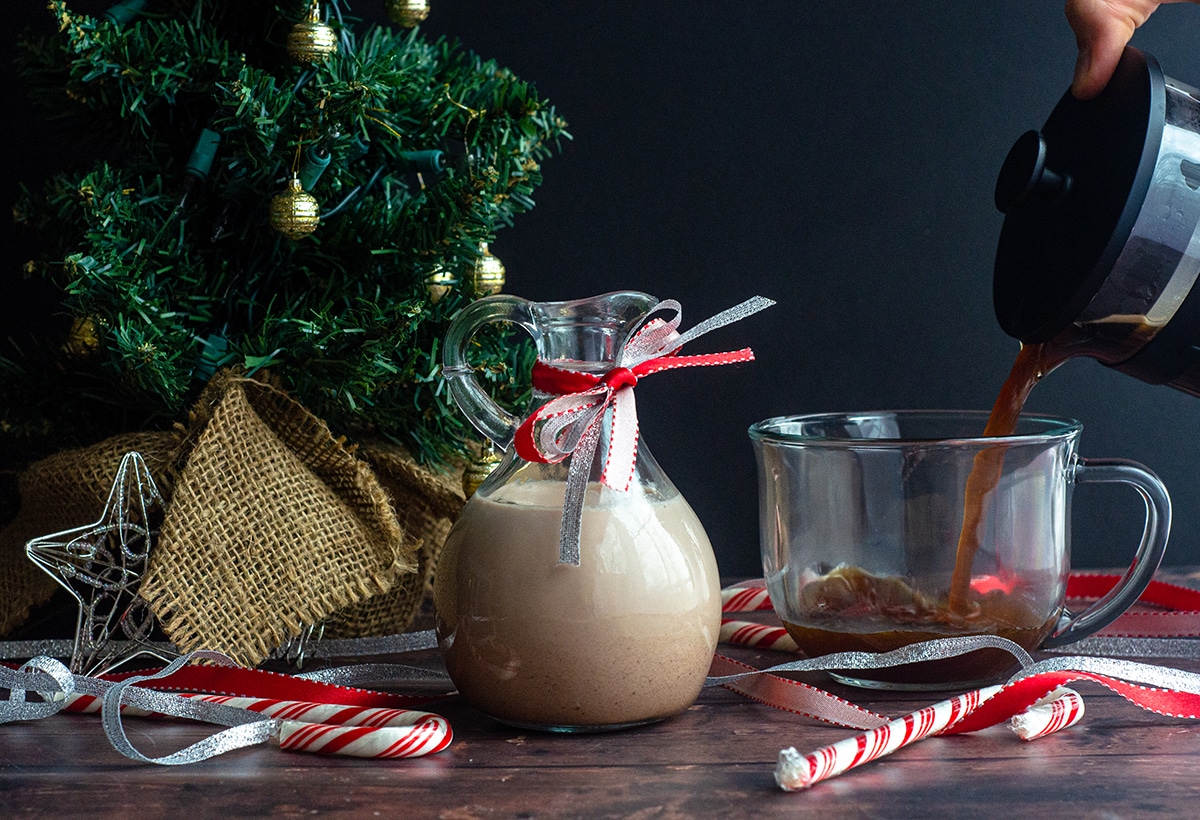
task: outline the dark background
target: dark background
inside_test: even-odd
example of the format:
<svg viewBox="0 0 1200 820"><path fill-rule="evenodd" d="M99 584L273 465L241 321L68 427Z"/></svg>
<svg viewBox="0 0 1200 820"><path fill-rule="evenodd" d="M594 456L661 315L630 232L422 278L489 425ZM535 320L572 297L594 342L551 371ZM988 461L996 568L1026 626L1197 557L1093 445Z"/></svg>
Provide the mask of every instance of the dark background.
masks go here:
<svg viewBox="0 0 1200 820"><path fill-rule="evenodd" d="M995 175L1013 139L1042 122L1069 85L1075 58L1074 38L1057 1L854 3L831 0L720 2L669 0L642 3L478 2L435 0L424 31L451 35L534 83L568 121L574 140L546 164L537 206L491 245L508 269L507 292L538 300L579 298L619 289L636 289L682 302L684 328L757 293L777 300L777 307L697 341L687 353L753 346L756 363L660 374L638 386L640 421L648 445L706 524L724 574L758 574L756 478L746 427L767 416L833 410L989 407L1018 350L991 313L991 270L1002 218L991 203ZM1074 416L1084 422L1083 455L1137 458L1155 470L1171 490L1177 513L1167 563L1200 563L1199 400L1163 387L1151 387L1088 360L1070 361L1034 391L1028 409ZM64 165L85 134L61 134L36 121L10 65L5 65L6 162L0 164L0 195L9 207L17 180L35 181ZM1140 532L1141 502L1127 489L1089 486L1076 493L1074 559L1078 567L1127 563ZM1135 38L1174 78L1200 85L1200 7L1182 4L1161 8ZM7 323L23 309L19 267L27 256L4 224L0 276ZM52 21L37 1L5 4L4 54L27 25L49 30ZM354 14L383 22L382 0L353 0ZM73 7L98 14L111 3L79 1Z"/></svg>

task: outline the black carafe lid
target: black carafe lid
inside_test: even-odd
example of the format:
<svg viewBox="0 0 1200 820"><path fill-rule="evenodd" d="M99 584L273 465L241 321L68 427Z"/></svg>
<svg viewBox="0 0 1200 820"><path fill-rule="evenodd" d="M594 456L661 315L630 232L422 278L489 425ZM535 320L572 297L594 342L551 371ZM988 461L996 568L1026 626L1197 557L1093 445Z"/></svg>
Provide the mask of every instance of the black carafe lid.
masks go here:
<svg viewBox="0 0 1200 820"><path fill-rule="evenodd" d="M1099 290L1129 238L1152 180L1162 136L1165 117L1164 75L1153 57L1127 46L1111 81L1099 97L1083 102L1066 92L1040 131L1028 131L1017 140L1005 160L996 183L995 203L1005 215L995 262L993 289L994 309L1003 331L1024 342L1045 342L1062 332L1083 310Z"/></svg>

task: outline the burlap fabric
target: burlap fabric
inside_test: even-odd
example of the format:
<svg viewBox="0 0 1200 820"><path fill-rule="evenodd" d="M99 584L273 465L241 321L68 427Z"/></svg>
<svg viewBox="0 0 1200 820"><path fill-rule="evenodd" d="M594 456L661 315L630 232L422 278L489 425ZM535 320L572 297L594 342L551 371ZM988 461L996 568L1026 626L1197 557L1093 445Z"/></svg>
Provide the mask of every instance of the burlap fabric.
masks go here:
<svg viewBox="0 0 1200 820"><path fill-rule="evenodd" d="M167 500L165 518L140 590L169 637L183 651L202 648L221 650L244 664L255 665L308 626L326 622L328 634L350 637L396 633L407 628L420 606L444 537L464 501L451 476L439 477L416 464L398 446L369 447L371 465L331 435L326 425L272 384L224 371L212 380L186 424L173 433L122 436L82 450L67 451L35 464L20 477L21 509L13 522L0 533L0 609L5 633L23 621L31 607L51 597L53 582L24 558L24 543L30 538L97 520L123 453L140 449Z"/></svg>
<svg viewBox="0 0 1200 820"><path fill-rule="evenodd" d="M402 577L388 594L374 596L364 603L338 611L326 621L325 636L330 637L349 637L390 634L402 631L413 621L429 591L438 556L453 523L457 518L465 502L461 484L461 468L442 473L435 473L417 464L403 448L390 443L365 445L358 452L372 467L377 478L389 492L409 549L415 554L416 572Z"/></svg>

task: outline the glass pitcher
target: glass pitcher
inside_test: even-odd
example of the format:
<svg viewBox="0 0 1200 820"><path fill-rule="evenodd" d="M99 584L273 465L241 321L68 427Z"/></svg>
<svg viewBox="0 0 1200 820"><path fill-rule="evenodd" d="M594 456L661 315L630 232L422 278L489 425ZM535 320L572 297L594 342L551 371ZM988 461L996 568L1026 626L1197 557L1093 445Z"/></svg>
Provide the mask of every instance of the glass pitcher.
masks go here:
<svg viewBox="0 0 1200 820"><path fill-rule="evenodd" d="M605 447L615 431L610 413L598 424L599 442L582 491L582 515L577 532L577 565L563 559L565 494L572 456L553 464L522 459L513 443L521 420L495 404L476 382L466 356L474 332L487 322L513 322L535 339L540 365L598 376L614 373L618 353L660 302L645 293L617 292L582 300L536 303L510 295L488 296L469 305L451 323L446 340L443 371L453 397L475 427L506 452L500 464L470 498L441 551L433 590L439 644L452 680L464 698L495 719L514 726L561 732L603 731L657 721L686 710L701 691L718 640L721 604L718 572L711 544L698 518L638 437L629 489L613 489L602 478ZM530 412L556 397L539 391L535 385Z"/></svg>

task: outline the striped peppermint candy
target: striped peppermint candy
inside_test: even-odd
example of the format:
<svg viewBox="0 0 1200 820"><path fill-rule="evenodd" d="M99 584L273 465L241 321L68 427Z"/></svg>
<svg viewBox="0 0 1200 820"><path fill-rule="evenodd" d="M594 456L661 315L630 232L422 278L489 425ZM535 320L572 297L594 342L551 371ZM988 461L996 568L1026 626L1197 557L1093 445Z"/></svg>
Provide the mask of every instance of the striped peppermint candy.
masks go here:
<svg viewBox="0 0 1200 820"><path fill-rule="evenodd" d="M279 727L278 742L281 749L322 754L334 754L364 758L387 759L415 757L442 751L451 743L452 734L448 722L439 716L422 712L422 717L414 725L401 727L316 724L284 719Z"/></svg>
<svg viewBox="0 0 1200 820"><path fill-rule="evenodd" d="M360 726L411 726L421 721L429 713L413 710L390 708L349 706L300 701L190 693L181 693L180 696L195 700L220 704L255 712L268 717L311 723ZM77 713L99 713L102 707L102 700L96 696L74 693L68 697L65 710ZM124 716L162 716L124 703L120 709Z"/></svg>
<svg viewBox="0 0 1200 820"><path fill-rule="evenodd" d="M949 731L1006 687L998 685L972 691L925 708L806 755L800 755L794 747L780 751L775 774L776 783L786 791L802 790L932 735ZM1075 691L1066 687L1057 687L1048 694L1010 719L1010 725L1022 740L1033 740L1072 726L1082 718L1084 711L1083 700Z"/></svg>
<svg viewBox="0 0 1200 820"><path fill-rule="evenodd" d="M1001 690L1002 686L992 686L977 690L943 701L803 756L793 747L780 751L775 774L776 783L784 790L791 791L806 789L819 782L876 759L930 735L943 731L977 708L980 704Z"/></svg>
<svg viewBox="0 0 1200 820"><path fill-rule="evenodd" d="M435 753L447 748L454 736L449 724L443 717L422 711L392 708L350 706L300 701L188 693L182 693L180 697L252 711L279 722L276 733L280 749L371 758L403 758ZM65 710L77 713L100 713L103 699L91 695L74 693L67 698ZM123 703L120 714L131 717L164 716L158 713Z"/></svg>
<svg viewBox="0 0 1200 820"><path fill-rule="evenodd" d="M763 649L792 652L797 651L797 646L788 632L782 627L775 627L749 622L723 618L718 638L721 642L748 646Z"/></svg>
<svg viewBox="0 0 1200 820"><path fill-rule="evenodd" d="M743 585L727 587L721 590L722 604L722 612L729 613L768 610L772 609L773 605L765 586L759 585Z"/></svg>
<svg viewBox="0 0 1200 820"><path fill-rule="evenodd" d="M1071 688L1059 687L1040 701L1023 712L1013 716L1010 720L1010 725L1013 730L1022 740L1031 741L1075 725L1084 716L1084 702L1081 696Z"/></svg>
<svg viewBox="0 0 1200 820"><path fill-rule="evenodd" d="M416 725L428 717L429 713L407 709L349 706L298 701L211 695L193 695L191 697L253 711L269 717L302 722L347 726L395 727Z"/></svg>

